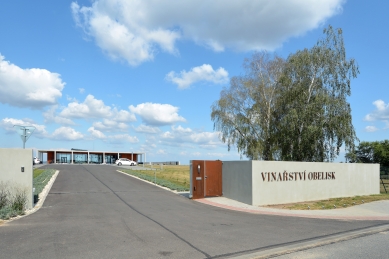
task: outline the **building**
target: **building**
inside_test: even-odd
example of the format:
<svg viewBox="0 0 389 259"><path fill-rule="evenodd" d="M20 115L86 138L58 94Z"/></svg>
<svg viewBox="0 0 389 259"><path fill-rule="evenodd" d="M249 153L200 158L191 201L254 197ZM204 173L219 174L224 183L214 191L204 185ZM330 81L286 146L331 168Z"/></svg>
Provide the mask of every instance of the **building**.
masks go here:
<svg viewBox="0 0 389 259"><path fill-rule="evenodd" d="M37 150L38 158L42 161L46 162L49 164L53 163L70 164L114 164L117 158L126 158L138 162L146 162L146 153L134 152L124 152L102 151L92 151L76 149L70 150Z"/></svg>

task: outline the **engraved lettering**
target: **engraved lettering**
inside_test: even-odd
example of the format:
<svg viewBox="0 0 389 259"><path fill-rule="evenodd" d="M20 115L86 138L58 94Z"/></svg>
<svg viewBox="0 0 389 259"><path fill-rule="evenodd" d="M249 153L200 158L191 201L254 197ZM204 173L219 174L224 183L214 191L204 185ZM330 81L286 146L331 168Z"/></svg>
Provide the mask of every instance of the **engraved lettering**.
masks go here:
<svg viewBox="0 0 389 259"><path fill-rule="evenodd" d="M288 174L286 170L285 170L283 174L283 181L287 181L288 179Z"/></svg>

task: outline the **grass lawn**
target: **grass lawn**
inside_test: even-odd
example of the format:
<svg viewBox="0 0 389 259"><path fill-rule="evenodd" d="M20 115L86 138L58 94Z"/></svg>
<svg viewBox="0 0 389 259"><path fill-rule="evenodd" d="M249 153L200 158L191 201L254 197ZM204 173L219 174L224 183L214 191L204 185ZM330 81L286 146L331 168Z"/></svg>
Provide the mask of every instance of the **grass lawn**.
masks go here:
<svg viewBox="0 0 389 259"><path fill-rule="evenodd" d="M36 178L37 177L45 171L44 169L34 169L33 172L33 178Z"/></svg>
<svg viewBox="0 0 389 259"><path fill-rule="evenodd" d="M189 189L190 185L189 174L190 174L189 169L189 165L163 165L162 170L160 165L155 165L151 166L149 165L145 165L145 168L152 169L154 170L146 170L138 169L140 170L128 169L120 169L120 170L128 173L135 172L139 173L143 175L147 175L151 181L154 181L154 176L156 176L157 180L161 180L165 181L170 182L175 185L181 186L186 189Z"/></svg>
<svg viewBox="0 0 389 259"><path fill-rule="evenodd" d="M307 202L295 203L289 204L273 205L267 206L274 208L279 208L295 210L307 210L309 209L314 210L331 209L344 208L365 203L382 200L389 200L389 179L385 179L384 183L388 192L386 194L383 186L380 180L380 194L375 195L361 196L350 197L340 198L334 198L326 200Z"/></svg>

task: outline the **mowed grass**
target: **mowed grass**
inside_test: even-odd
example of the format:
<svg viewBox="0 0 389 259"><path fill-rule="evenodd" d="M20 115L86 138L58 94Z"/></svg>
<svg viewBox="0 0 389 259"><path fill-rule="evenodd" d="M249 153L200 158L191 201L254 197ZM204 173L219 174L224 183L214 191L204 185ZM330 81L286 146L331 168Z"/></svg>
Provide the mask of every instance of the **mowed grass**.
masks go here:
<svg viewBox="0 0 389 259"><path fill-rule="evenodd" d="M276 205L271 205L267 207L287 209L294 210L313 210L334 209L345 208L370 202L384 200L389 200L389 179L385 179L387 180L383 180L386 187L387 193L386 193L380 179L380 194L375 195L359 196L340 198L334 198L326 200L307 202L296 203Z"/></svg>
<svg viewBox="0 0 389 259"><path fill-rule="evenodd" d="M33 178L36 178L37 177L45 171L44 169L34 169L33 172Z"/></svg>
<svg viewBox="0 0 389 259"><path fill-rule="evenodd" d="M152 170L146 170L138 169L140 170L128 169L120 169L123 171L127 171L127 170L139 172L145 175L152 176L153 178L155 174L157 179L160 179L168 181L174 184L182 186L189 189L190 185L190 176L189 165L163 165L161 170L161 165L145 165L145 168L150 169L154 169Z"/></svg>
<svg viewBox="0 0 389 259"><path fill-rule="evenodd" d="M381 181L380 182L380 191L381 193L385 193L385 191L384 185L385 185L386 189L386 193L387 191L389 194L389 179L383 179L382 182L383 180L384 186Z"/></svg>

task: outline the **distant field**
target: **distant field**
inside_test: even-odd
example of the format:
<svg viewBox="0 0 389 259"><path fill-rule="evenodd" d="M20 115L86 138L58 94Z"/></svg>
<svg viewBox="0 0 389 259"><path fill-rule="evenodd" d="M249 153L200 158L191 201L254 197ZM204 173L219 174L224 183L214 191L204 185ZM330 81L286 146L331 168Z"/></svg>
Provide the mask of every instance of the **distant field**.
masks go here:
<svg viewBox="0 0 389 259"><path fill-rule="evenodd" d="M145 175L152 176L153 178L155 174L157 179L166 180L174 184L182 186L188 189L189 189L190 185L189 174L190 174L189 169L189 165L163 165L161 171L161 166L159 165L145 165L145 168L150 169L152 168L154 170L145 170L139 169L135 170L131 168L129 169L123 169L123 171L132 171L139 172Z"/></svg>

